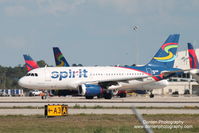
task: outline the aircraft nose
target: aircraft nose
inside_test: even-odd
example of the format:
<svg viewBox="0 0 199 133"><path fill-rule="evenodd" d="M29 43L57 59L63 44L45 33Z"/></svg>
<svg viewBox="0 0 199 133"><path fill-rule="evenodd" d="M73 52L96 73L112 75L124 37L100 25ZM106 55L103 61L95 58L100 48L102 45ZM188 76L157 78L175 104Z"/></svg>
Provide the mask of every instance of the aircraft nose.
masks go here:
<svg viewBox="0 0 199 133"><path fill-rule="evenodd" d="M20 86L25 88L27 83L26 82L25 78L23 77L19 79L18 83Z"/></svg>

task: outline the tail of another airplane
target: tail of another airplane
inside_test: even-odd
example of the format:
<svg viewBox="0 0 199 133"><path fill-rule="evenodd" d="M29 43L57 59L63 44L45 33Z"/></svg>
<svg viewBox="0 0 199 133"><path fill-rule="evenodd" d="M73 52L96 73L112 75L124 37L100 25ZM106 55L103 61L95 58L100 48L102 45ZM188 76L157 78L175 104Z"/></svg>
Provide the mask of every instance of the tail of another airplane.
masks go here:
<svg viewBox="0 0 199 133"><path fill-rule="evenodd" d="M68 67L69 65L65 58L58 47L53 47L54 57L55 58L56 66L63 66Z"/></svg>
<svg viewBox="0 0 199 133"><path fill-rule="evenodd" d="M27 64L25 64L28 71L30 71L31 70L39 67L37 63L28 55L23 55L24 57L25 63Z"/></svg>
<svg viewBox="0 0 199 133"><path fill-rule="evenodd" d="M152 59L147 65L150 66L159 66L167 68L173 68L174 63L176 56L177 49L178 47L178 43L180 35L178 34L173 34L169 36L165 42L161 47L159 50Z"/></svg>
<svg viewBox="0 0 199 133"><path fill-rule="evenodd" d="M197 58L195 51L192 44L190 43L188 43L188 50L189 56L190 68L195 68L199 69L198 59Z"/></svg>

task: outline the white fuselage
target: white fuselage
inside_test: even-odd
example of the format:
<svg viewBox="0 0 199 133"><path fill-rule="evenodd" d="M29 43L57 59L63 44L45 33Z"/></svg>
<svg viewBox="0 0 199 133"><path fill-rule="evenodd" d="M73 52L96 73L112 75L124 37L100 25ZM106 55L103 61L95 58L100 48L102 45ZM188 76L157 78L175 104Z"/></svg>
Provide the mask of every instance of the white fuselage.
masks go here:
<svg viewBox="0 0 199 133"><path fill-rule="evenodd" d="M148 90L162 88L166 87L168 83L167 80L156 81L145 72L140 71L135 69L131 69L120 67L47 67L43 68L38 68L31 71L25 76L20 79L19 81L19 85L25 88L34 89L56 89L54 90L63 89L78 89L79 86L83 84L95 84L107 82L116 82L117 84L112 85L108 87L108 89L131 90L141 90L139 89Z"/></svg>

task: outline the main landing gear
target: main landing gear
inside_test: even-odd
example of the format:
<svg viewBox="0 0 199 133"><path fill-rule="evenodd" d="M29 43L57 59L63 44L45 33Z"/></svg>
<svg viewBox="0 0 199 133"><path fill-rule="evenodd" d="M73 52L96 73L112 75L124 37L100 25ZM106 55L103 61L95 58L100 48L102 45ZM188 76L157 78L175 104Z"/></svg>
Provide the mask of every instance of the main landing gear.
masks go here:
<svg viewBox="0 0 199 133"><path fill-rule="evenodd" d="M104 93L104 98L106 99L110 99L114 96L113 95L112 91L109 91Z"/></svg>
<svg viewBox="0 0 199 133"><path fill-rule="evenodd" d="M112 90L107 90L102 93L98 95L97 94L97 98L101 98L110 99L113 97L113 93ZM86 99L92 99L95 97L93 96L85 96Z"/></svg>
<svg viewBox="0 0 199 133"><path fill-rule="evenodd" d="M149 94L150 98L154 98L154 93L153 95L152 91L150 91L150 96Z"/></svg>
<svg viewBox="0 0 199 133"><path fill-rule="evenodd" d="M95 97L93 96L85 96L86 99L93 99Z"/></svg>

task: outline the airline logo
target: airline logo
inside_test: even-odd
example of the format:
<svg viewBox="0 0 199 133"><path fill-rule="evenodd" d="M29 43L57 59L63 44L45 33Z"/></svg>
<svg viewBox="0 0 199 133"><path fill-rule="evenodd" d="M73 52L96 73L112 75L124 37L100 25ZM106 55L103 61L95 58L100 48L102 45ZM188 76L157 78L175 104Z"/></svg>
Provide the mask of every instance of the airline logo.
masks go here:
<svg viewBox="0 0 199 133"><path fill-rule="evenodd" d="M175 60L176 56L177 55L174 55L171 51L171 49L176 48L178 47L178 43L164 43L166 44L162 45L161 49L167 53L167 55L163 57L155 57L153 58L160 62L170 62Z"/></svg>
<svg viewBox="0 0 199 133"><path fill-rule="evenodd" d="M30 71L31 70L39 67L37 63L28 55L23 55L25 60L25 63L27 64L25 64L28 71Z"/></svg>
<svg viewBox="0 0 199 133"><path fill-rule="evenodd" d="M64 57L63 56L61 53L59 53L56 55L57 63L58 63L60 64L56 66L65 66L65 62L63 60Z"/></svg>
<svg viewBox="0 0 199 133"><path fill-rule="evenodd" d="M73 70L69 69L68 71L53 71L51 74L51 78L53 79L57 79L61 81L63 79L70 78L68 79L73 78L87 78L88 76L88 71L85 69Z"/></svg>
<svg viewBox="0 0 199 133"><path fill-rule="evenodd" d="M191 43L188 43L188 50L189 56L190 68L198 68L198 60L194 49Z"/></svg>
<svg viewBox="0 0 199 133"><path fill-rule="evenodd" d="M190 67L193 68L197 68L197 61L195 60L197 60L196 57L196 56L193 49L189 49L188 51L189 53Z"/></svg>
<svg viewBox="0 0 199 133"><path fill-rule="evenodd" d="M53 47L54 56L55 58L56 66L69 66L68 62L66 60L58 47Z"/></svg>

